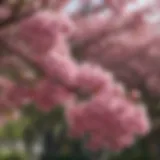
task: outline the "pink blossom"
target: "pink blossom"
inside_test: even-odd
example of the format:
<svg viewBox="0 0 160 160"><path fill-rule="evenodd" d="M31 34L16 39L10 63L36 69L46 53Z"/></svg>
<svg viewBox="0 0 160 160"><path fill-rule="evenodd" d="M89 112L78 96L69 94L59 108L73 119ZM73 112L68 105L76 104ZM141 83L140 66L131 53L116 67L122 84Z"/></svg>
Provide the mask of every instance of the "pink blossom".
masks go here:
<svg viewBox="0 0 160 160"><path fill-rule="evenodd" d="M69 1L42 0L40 1L25 1L20 9L13 12L13 17L0 26L0 44L1 51L0 64L0 103L1 109L13 109L18 107L23 110L23 106L29 103L35 104L36 109L47 113L59 106L63 106L68 130L67 134L73 138L79 138L83 141L87 135L88 139L84 141L86 147L94 151L106 148L117 151L130 147L135 141L138 136L145 136L151 129L151 125L146 107L141 101L139 92L135 91L135 89L143 93L143 86L150 95L159 96L159 90L158 83L160 79L159 69L160 67L159 40L159 21L153 23L149 18L149 13L153 15L154 6L150 6L150 10L146 7L130 11L126 8L131 1L127 0L105 0L101 5L103 10L96 10L92 5L94 1L87 1L87 9L79 8L72 13L67 13L63 10L65 6ZM14 5L10 4L11 11L14 11ZM32 78L28 77L28 73L32 73Z"/></svg>
<svg viewBox="0 0 160 160"><path fill-rule="evenodd" d="M52 47L55 44L56 40L57 32L59 27L57 23L57 21L53 15L53 13L49 11L45 11L37 13L36 14L29 18L22 21L20 25L19 30L20 38L26 42L29 48L30 46L33 53L34 54L46 54Z"/></svg>
<svg viewBox="0 0 160 160"><path fill-rule="evenodd" d="M71 99L71 94L63 87L49 80L45 79L38 82L34 89L33 96L33 100L37 105L38 108L45 111L49 111L55 107L55 106L60 105L67 103L70 97Z"/></svg>
<svg viewBox="0 0 160 160"><path fill-rule="evenodd" d="M77 103L73 104L73 107L69 108L67 115L70 126L70 131L72 136L81 137L85 135L89 135L89 139L87 145L91 149L98 149L106 147L112 149L120 150L129 146L133 143L136 135L143 135L144 133L148 133L149 127L149 123L146 121L147 115L145 110L141 110L137 107L140 106L131 100L133 99L126 98L123 88L120 84L115 84L113 79L108 79L111 81L107 81L106 76L107 78L107 73L102 75L106 75L103 82L101 81L97 81L98 79L103 80L101 76L97 76L98 78L92 76L101 75L100 73L103 73L103 71L99 69L95 71L93 67L92 70L83 70L82 78L80 82L83 82L80 87L80 89L86 86L89 88L99 83L92 83L95 82L101 82L102 86L97 92L90 92L93 94L91 98L87 99L79 104ZM136 115L139 114L139 121L138 119ZM88 81L82 81L83 79ZM137 122L142 121L138 124ZM98 132L101 131L101 134Z"/></svg>
<svg viewBox="0 0 160 160"><path fill-rule="evenodd" d="M73 84L77 73L77 65L72 58L68 57L58 54L51 52L51 54L44 59L43 64L42 64L46 72L56 80L54 81L60 81L60 83L69 84Z"/></svg>
<svg viewBox="0 0 160 160"><path fill-rule="evenodd" d="M4 5L5 6L0 6L0 21L4 21L8 19L11 15L11 9L8 7Z"/></svg>

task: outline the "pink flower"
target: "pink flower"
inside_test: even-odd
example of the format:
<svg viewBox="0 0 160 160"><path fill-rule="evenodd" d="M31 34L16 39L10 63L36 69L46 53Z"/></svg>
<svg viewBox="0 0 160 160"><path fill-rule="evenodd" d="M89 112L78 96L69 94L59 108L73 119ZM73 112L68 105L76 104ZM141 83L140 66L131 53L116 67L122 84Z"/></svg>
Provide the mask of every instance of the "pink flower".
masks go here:
<svg viewBox="0 0 160 160"><path fill-rule="evenodd" d="M57 81L63 84L73 85L75 78L77 74L78 68L78 66L74 60L70 57L64 56L53 52L53 55L52 53L48 56L46 57L42 63L43 66L46 73L47 73Z"/></svg>
<svg viewBox="0 0 160 160"><path fill-rule="evenodd" d="M55 107L59 105L64 105L71 97L71 96L70 92L65 89L65 88L60 85L57 84L53 81L47 80L49 79L45 79L38 82L34 89L33 102L35 102L38 108L45 111L49 111Z"/></svg>
<svg viewBox="0 0 160 160"><path fill-rule="evenodd" d="M109 72L106 76L104 69L103 71L101 67L95 67L94 65L88 64L84 64L80 66L75 82L78 87L79 87L82 92L84 91L85 92L97 92L103 88L106 83L110 83L112 80L112 74L109 74Z"/></svg>
<svg viewBox="0 0 160 160"><path fill-rule="evenodd" d="M55 44L57 39L57 35L59 30L59 25L58 20L59 19L54 16L53 12L49 11L41 11L28 18L23 20L19 25L19 30L18 32L21 39L22 40L26 43L28 48L30 49L34 56L35 55L47 54L48 51L53 48Z"/></svg>
<svg viewBox="0 0 160 160"><path fill-rule="evenodd" d="M120 150L129 146L133 143L136 135L142 135L147 134L150 128L150 125L147 119L148 117L145 110L144 110L142 105L135 104L132 100L126 98L123 90L119 90L121 92L117 92L116 87L120 87L111 81L104 87L100 89L102 90L94 94L92 98L87 100L83 104L74 103L75 107L71 107L67 112L70 131L72 136L81 137L81 139L84 135L88 135L90 137L86 145L91 149L96 150L103 148L109 148L115 150ZM113 87L108 86L113 84ZM139 105L141 109L138 107ZM98 132L101 131L101 133Z"/></svg>

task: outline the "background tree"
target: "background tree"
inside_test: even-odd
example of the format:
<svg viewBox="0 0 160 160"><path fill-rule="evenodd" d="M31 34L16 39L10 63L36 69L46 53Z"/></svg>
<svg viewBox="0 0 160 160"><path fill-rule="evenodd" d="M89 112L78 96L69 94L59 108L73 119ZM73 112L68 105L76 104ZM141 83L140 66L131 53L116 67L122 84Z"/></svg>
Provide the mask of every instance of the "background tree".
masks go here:
<svg viewBox="0 0 160 160"><path fill-rule="evenodd" d="M48 135L53 140L51 145L53 155L59 157L66 154L71 158L78 153L92 159L94 157L98 159L103 156L106 151L110 151L118 152L131 146L135 143L135 139L147 135L152 128L155 135L159 126L159 98L160 92L159 81L160 77L159 64L160 60L159 47L159 4L157 0L141 5L137 0L109 0L96 2L92 0L87 0L79 1L79 6L74 12L66 12L65 8L70 1L65 0L61 1L49 0L19 0L12 1L9 0L0 2L0 46L1 50L0 59L0 77L1 95L0 100L2 114L13 110L20 110L22 115L27 121L24 131L24 138L26 147L33 157L32 148L33 142L37 137L45 134L47 139ZM149 110L149 119L147 110ZM74 149L78 147L77 151Z"/></svg>

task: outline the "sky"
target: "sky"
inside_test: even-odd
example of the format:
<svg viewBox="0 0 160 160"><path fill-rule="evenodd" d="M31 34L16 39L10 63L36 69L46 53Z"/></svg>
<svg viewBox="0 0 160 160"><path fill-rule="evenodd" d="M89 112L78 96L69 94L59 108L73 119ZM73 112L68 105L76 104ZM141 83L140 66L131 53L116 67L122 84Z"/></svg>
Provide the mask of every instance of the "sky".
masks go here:
<svg viewBox="0 0 160 160"><path fill-rule="evenodd" d="M75 9L75 8L78 4L78 0L72 0L70 4L68 5L67 10L71 10L71 11ZM149 2L149 1L153 1L151 0L138 0L141 6L142 5L143 5ZM98 2L102 1L104 0L95 0L93 1Z"/></svg>
<svg viewBox="0 0 160 160"><path fill-rule="evenodd" d="M78 5L78 0L72 0L70 4L67 6L66 10L69 12L71 12L75 10ZM145 4L150 2L151 1L153 0L137 0L139 1L139 5L145 5ZM93 0L96 2L100 2L104 0L102 0Z"/></svg>
<svg viewBox="0 0 160 160"><path fill-rule="evenodd" d="M70 12L74 11L76 8L77 6L78 8L78 1L82 1L80 0L71 0L71 3L67 6L66 10ZM92 0L96 3L99 3L104 0Z"/></svg>
<svg viewBox="0 0 160 160"><path fill-rule="evenodd" d="M78 0L72 0L71 2L66 8L67 11L70 12L74 11L78 5Z"/></svg>

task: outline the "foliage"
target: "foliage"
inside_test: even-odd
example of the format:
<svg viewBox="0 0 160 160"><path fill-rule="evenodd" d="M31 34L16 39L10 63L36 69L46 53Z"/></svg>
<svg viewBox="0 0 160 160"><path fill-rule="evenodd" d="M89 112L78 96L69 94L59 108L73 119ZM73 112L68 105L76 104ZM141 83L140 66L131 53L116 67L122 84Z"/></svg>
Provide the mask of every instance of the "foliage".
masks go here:
<svg viewBox="0 0 160 160"><path fill-rule="evenodd" d="M52 153L56 156L67 156L74 159L93 158L100 159L106 156L107 151L120 152L127 148L133 146L138 138L146 136L151 130L155 131L159 123L157 123L159 114L158 110L160 90L159 84L160 78L159 70L160 66L159 42L159 2L155 0L146 4L141 6L138 0L131 1L121 0L107 0L95 4L93 0L79 1L79 7L74 11L69 13L65 10L70 0L63 0L59 1L51 0L18 0L12 1L8 0L6 1L0 1L0 92L0 109L2 126L6 126L0 132L1 137L16 139L20 138L23 139L27 152L32 155L34 142L40 137L44 137L44 159ZM18 119L13 117L9 119L3 115L14 110L18 110L21 115ZM134 152L134 146L132 151L127 150L118 155L127 157L127 153ZM132 3L135 7L128 9ZM158 19L152 19L157 15Z"/></svg>

